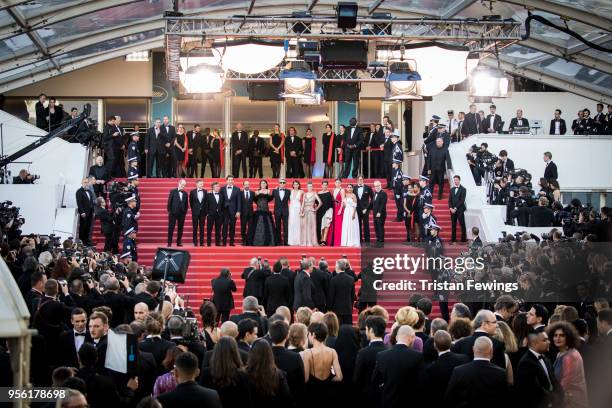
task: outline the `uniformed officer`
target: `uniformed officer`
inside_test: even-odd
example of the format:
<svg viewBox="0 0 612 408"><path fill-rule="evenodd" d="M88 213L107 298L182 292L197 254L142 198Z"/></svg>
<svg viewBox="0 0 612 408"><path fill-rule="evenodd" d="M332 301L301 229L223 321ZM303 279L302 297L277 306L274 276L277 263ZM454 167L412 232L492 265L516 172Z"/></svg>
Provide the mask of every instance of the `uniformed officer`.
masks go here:
<svg viewBox="0 0 612 408"><path fill-rule="evenodd" d="M402 183L403 176L401 168L401 161L394 159L392 166L393 170L393 176L392 178L394 194L394 199L396 204L397 210L397 215L395 221L398 222L403 221L403 181Z"/></svg>
<svg viewBox="0 0 612 408"><path fill-rule="evenodd" d="M421 214L425 204L432 204L433 197L430 190L428 186L429 178L425 176L421 175L419 178L419 184L421 188L420 193L419 204Z"/></svg>
<svg viewBox="0 0 612 408"><path fill-rule="evenodd" d="M404 207L404 203L411 189L410 186L410 176L406 175L402 175L401 198L400 196L401 208L401 219L405 221L406 221L406 215Z"/></svg>
<svg viewBox="0 0 612 408"><path fill-rule="evenodd" d="M133 261L137 262L137 255L136 234L136 230L134 227L130 227L129 229L125 231L124 236L122 257L128 253Z"/></svg>
<svg viewBox="0 0 612 408"><path fill-rule="evenodd" d="M435 141L437 137L438 131L438 125L441 118L437 115L433 115L430 121L429 127L430 129L426 137L424 133L424 140L422 149L425 159L426 159L429 151L434 147ZM424 159L424 164L422 172L423 175L426 175L428 170L428 161Z"/></svg>
<svg viewBox="0 0 612 408"><path fill-rule="evenodd" d="M402 148L401 142L399 140L399 135L395 134L394 133L391 137L391 139L393 144L392 157L392 161L394 162L396 161L403 162L404 154Z"/></svg>
<svg viewBox="0 0 612 408"><path fill-rule="evenodd" d="M139 161L139 157L140 155L138 150L139 134L138 132L133 132L131 135L131 140L128 146L127 157L128 163L133 160L135 160L137 164L137 168L140 164Z"/></svg>
<svg viewBox="0 0 612 408"><path fill-rule="evenodd" d="M125 200L127 203L127 207L123 211L123 216L121 226L122 226L122 230L124 234L131 228L138 229L138 220L140 213L136 209L136 196L131 196Z"/></svg>
<svg viewBox="0 0 612 408"><path fill-rule="evenodd" d="M452 277L449 271L444 268L443 249L443 244L439 234L441 227L434 223L430 225L430 232L431 234L427 240L426 250L428 258L436 261L428 261L428 271L430 274L432 279L440 282L451 281ZM449 319L448 300L449 294L449 290L437 290L433 292L436 300L438 300L440 309L443 319Z"/></svg>
<svg viewBox="0 0 612 408"><path fill-rule="evenodd" d="M136 204L135 211L139 213L140 207L140 198L138 188L139 183L139 179L137 178L133 178L135 179L129 180L129 183L127 187L128 192L130 192L132 196L136 197Z"/></svg>
<svg viewBox="0 0 612 408"><path fill-rule="evenodd" d="M427 242L428 238L429 238L432 225L437 225L436 218L433 214L434 205L426 203L423 208L423 212L420 217L421 233L421 237L423 241Z"/></svg>
<svg viewBox="0 0 612 408"><path fill-rule="evenodd" d="M139 175L138 168L138 160L137 158L133 158L128 161L129 164L128 169L128 175L127 179L129 183L132 180L137 179Z"/></svg>
<svg viewBox="0 0 612 408"><path fill-rule="evenodd" d="M427 243L427 256L431 258L438 258L442 257L443 248L441 239L438 234L441 228L435 222L429 224L430 234L426 241Z"/></svg>
<svg viewBox="0 0 612 408"><path fill-rule="evenodd" d="M436 136L433 142L432 147L433 149L435 146L435 139L440 138L442 138L444 142L443 146L448 148L450 144L451 140L451 137L446 125L444 124L439 124L435 127L437 128Z"/></svg>

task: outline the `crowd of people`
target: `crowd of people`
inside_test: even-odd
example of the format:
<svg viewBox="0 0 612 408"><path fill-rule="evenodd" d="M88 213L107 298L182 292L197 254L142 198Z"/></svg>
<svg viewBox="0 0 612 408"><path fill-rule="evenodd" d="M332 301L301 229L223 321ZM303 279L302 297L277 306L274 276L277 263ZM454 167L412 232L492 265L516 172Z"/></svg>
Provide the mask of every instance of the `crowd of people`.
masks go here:
<svg viewBox="0 0 612 408"><path fill-rule="evenodd" d="M69 240L62 242L49 237L25 236L2 245L2 255L18 283L31 314L31 324L37 331L32 340L31 376L33 385L63 387L69 390L60 406L190 407L195 406L336 406L341 403L357 406L403 407L413 403L440 406L608 407L611 400L609 386L612 325L610 260L602 250L584 254L589 245L582 243L569 248L554 241L526 249L522 240L481 247L474 243L471 250L489 255L492 273L508 274L521 283L522 293L516 296L492 294L490 298L454 304L448 319L432 318L432 299L415 293L393 316L366 293L355 293L355 280L364 279L344 257L333 264L305 256L295 272L283 257L271 267L266 260L252 259L240 277L244 280L242 312L236 314L232 292L237 288L229 270L222 270L212 283L213 300L203 300L197 313L189 309L172 284L151 280L149 271L132 261L118 259ZM138 349L135 367L123 373L108 367L116 352L110 331L134 338ZM585 259L588 280L576 283L576 297L567 294L579 259ZM10 366L2 363L2 386L10 386ZM2 361L9 361L4 343L0 349ZM358 306L358 320L353 319L353 307ZM557 298L542 296L556 290Z"/></svg>

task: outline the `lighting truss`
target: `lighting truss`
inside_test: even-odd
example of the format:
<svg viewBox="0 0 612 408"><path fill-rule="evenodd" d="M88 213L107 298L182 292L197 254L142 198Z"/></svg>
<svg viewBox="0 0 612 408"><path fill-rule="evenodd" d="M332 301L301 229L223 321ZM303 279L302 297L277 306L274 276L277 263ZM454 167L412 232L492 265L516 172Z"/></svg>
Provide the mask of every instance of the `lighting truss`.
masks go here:
<svg viewBox="0 0 612 408"><path fill-rule="evenodd" d="M325 69L318 71L318 75L317 82L385 82L386 68L379 67L363 70L345 70ZM275 68L261 73L245 75L229 70L226 74L226 81L239 82L269 82L280 81L280 74L281 68Z"/></svg>

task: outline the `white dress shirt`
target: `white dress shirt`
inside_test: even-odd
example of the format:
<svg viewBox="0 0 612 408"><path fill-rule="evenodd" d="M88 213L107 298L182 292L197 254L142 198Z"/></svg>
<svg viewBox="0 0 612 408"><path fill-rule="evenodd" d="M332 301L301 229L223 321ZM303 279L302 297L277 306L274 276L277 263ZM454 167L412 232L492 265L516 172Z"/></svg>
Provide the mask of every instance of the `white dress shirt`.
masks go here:
<svg viewBox="0 0 612 408"><path fill-rule="evenodd" d="M75 350L78 352L83 344L85 340L85 332L81 333L84 335L76 335L80 332L74 331L74 340Z"/></svg>
<svg viewBox="0 0 612 408"><path fill-rule="evenodd" d="M539 363L542 367L549 381L549 390L552 391L552 382L550 374L546 365L544 361L543 356L539 353L538 353L531 349L528 350L538 359Z"/></svg>

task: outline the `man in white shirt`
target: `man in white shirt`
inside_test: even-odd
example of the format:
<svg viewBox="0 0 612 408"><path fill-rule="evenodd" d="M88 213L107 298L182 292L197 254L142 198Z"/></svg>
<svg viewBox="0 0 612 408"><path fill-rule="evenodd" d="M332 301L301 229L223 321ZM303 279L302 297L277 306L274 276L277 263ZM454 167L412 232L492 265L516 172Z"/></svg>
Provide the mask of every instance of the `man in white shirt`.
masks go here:
<svg viewBox="0 0 612 408"><path fill-rule="evenodd" d="M453 132L457 130L459 125L459 121L454 117L454 111L452 110L448 110L447 115L448 113L448 119L447 124L446 124L449 135L453 136Z"/></svg>

